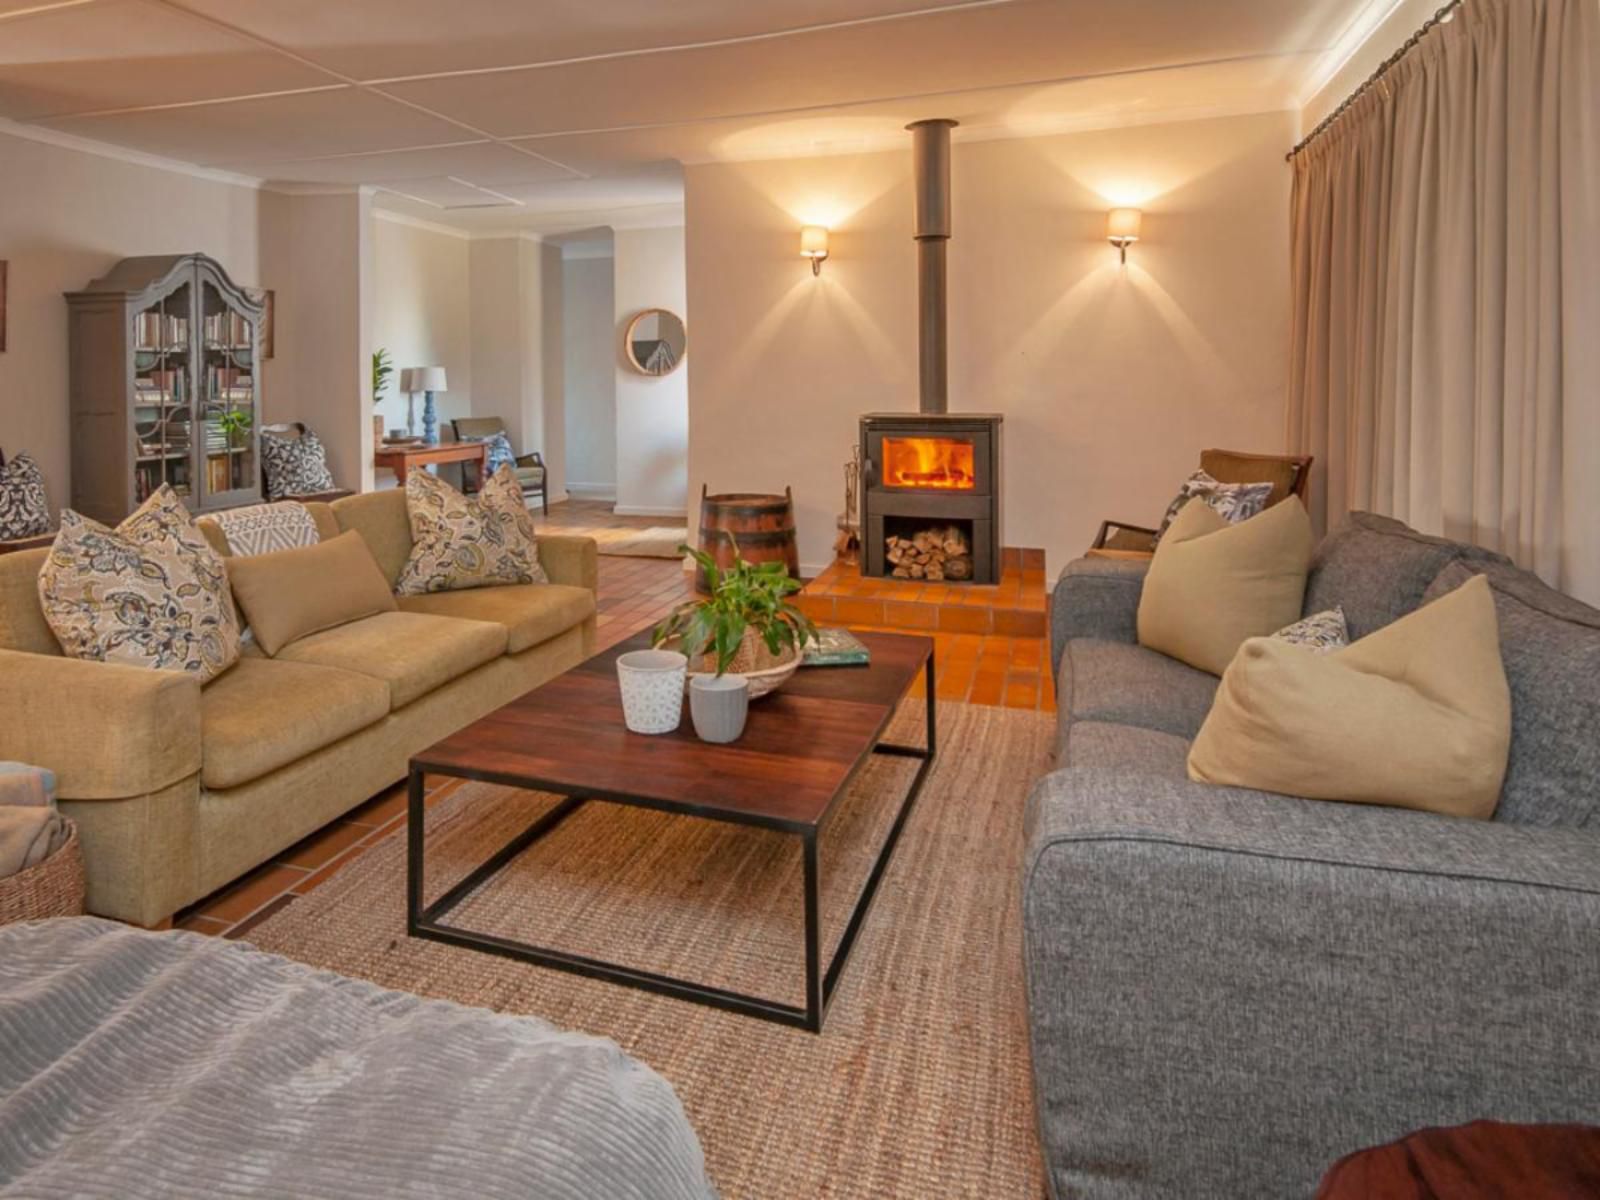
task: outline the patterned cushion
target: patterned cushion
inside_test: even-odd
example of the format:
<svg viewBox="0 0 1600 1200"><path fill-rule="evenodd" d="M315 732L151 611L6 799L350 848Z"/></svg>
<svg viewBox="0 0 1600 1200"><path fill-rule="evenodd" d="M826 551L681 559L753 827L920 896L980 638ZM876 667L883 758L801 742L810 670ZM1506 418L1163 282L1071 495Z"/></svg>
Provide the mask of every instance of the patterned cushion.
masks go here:
<svg viewBox="0 0 1600 1200"><path fill-rule="evenodd" d="M488 443L486 471L487 475L493 476L503 465L516 466L516 456L508 437L504 432L498 432L483 440Z"/></svg>
<svg viewBox="0 0 1600 1200"><path fill-rule="evenodd" d="M304 504L293 501L247 506L218 513L216 519L226 539L228 552L239 557L251 557L283 550L307 547L319 544L320 538L314 519Z"/></svg>
<svg viewBox="0 0 1600 1200"><path fill-rule="evenodd" d="M307 430L298 439L265 434L260 439L262 461L266 476L267 500L280 500L287 496L309 494L334 490L336 486L327 464L326 451L314 432Z"/></svg>
<svg viewBox="0 0 1600 1200"><path fill-rule="evenodd" d="M1239 523L1262 512L1272 494L1274 485L1271 481L1234 484L1221 483L1202 469L1194 473L1181 487L1179 493L1169 505L1157 532L1156 541L1160 540L1180 510L1192 499L1199 498L1231 524Z"/></svg>
<svg viewBox="0 0 1600 1200"><path fill-rule="evenodd" d="M62 511L60 531L38 577L41 608L65 653L72 657L127 665L194 672L205 683L238 659L240 635L224 566L172 488L164 485L114 531L69 509Z"/></svg>
<svg viewBox="0 0 1600 1200"><path fill-rule="evenodd" d="M426 470L408 474L406 496L413 546L394 587L398 595L412 595L502 584L544 583L549 581L539 561L533 522L512 469L504 466L490 478L476 498L468 498Z"/></svg>
<svg viewBox="0 0 1600 1200"><path fill-rule="evenodd" d="M1349 639L1346 619L1342 608L1336 607L1330 610L1315 613L1280 630L1272 636L1278 639L1310 649L1313 653L1324 654L1343 648L1349 644Z"/></svg>
<svg viewBox="0 0 1600 1200"><path fill-rule="evenodd" d="M41 471L30 455L20 454L0 468L0 540L31 537L47 532L50 526L50 517Z"/></svg>

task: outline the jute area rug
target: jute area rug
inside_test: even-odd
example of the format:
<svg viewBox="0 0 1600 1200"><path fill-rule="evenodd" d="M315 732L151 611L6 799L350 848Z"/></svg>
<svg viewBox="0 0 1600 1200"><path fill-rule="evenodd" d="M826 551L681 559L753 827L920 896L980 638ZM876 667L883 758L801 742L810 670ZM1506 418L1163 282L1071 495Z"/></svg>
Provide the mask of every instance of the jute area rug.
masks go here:
<svg viewBox="0 0 1600 1200"><path fill-rule="evenodd" d="M404 930L404 833L397 833L250 933L265 950L398 989L526 1015L613 1039L673 1083L704 1146L710 1173L726 1200L805 1200L810 1197L1033 1198L1043 1196L1025 1024L1019 920L1019 876L1024 800L1030 784L1047 766L1053 721L1046 713L942 703L939 759L910 818L819 1035L484 954L408 938ZM804 985L799 838L591 802L451 915L452 923L799 1003ZM825 962L913 768L911 762L878 757L864 769L821 838ZM551 797L476 782L442 790L428 811L428 896L436 896L553 802ZM921 733L908 705L898 722L907 741Z"/></svg>
<svg viewBox="0 0 1600 1200"><path fill-rule="evenodd" d="M592 531L587 535L596 539L598 552L602 556L676 559L682 557L677 548L690 541L687 526L674 527L652 527L641 529L604 529Z"/></svg>

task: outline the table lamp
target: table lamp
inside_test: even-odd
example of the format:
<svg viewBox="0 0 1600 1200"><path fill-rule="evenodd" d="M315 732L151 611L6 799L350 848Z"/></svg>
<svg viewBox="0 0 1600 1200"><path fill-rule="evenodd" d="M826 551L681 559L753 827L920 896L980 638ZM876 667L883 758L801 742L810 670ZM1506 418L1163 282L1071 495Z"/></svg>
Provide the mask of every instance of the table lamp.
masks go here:
<svg viewBox="0 0 1600 1200"><path fill-rule="evenodd" d="M425 398L423 414L423 440L426 445L439 445L438 422L435 404L435 393L447 391L446 371L442 366L412 368L411 383L413 388L424 392Z"/></svg>

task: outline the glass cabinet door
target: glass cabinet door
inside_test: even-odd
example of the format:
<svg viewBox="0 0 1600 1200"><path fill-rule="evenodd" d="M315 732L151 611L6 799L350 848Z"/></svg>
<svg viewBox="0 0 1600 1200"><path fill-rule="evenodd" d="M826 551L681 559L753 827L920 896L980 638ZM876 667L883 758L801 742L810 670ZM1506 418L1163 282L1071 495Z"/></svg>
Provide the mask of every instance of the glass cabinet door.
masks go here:
<svg viewBox="0 0 1600 1200"><path fill-rule="evenodd" d="M257 449L258 394L255 381L256 316L234 305L226 294L202 271L199 281L201 322L200 361L197 378L204 441L201 459L203 507L210 508L243 502L254 497L260 482Z"/></svg>
<svg viewBox="0 0 1600 1200"><path fill-rule="evenodd" d="M136 445L134 483L136 505L143 502L164 483L171 485L177 494L192 502L194 494L193 463L193 434L195 409L190 336L193 296L192 284L183 282L134 315L134 375L133 420Z"/></svg>

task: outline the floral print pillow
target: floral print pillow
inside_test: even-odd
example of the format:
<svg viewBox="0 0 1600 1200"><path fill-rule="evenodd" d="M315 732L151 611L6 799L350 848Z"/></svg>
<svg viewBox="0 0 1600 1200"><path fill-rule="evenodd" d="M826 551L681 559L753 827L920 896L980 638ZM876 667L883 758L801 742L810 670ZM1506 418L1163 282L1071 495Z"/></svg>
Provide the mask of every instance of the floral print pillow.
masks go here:
<svg viewBox="0 0 1600 1200"><path fill-rule="evenodd" d="M1347 621L1342 607L1338 606L1332 609L1316 613L1286 627L1273 634L1274 638L1304 647L1317 654L1326 654L1343 648L1349 644Z"/></svg>
<svg viewBox="0 0 1600 1200"><path fill-rule="evenodd" d="M1274 486L1271 482L1232 484L1221 483L1204 470L1197 471L1186 480L1167 509L1156 536L1158 542L1184 505L1193 499L1200 499L1231 524L1237 524L1260 513L1266 507Z"/></svg>
<svg viewBox="0 0 1600 1200"><path fill-rule="evenodd" d="M539 560L533 520L511 467L503 465L471 499L427 471L416 471L407 476L406 497L414 547L400 572L395 589L400 596L499 585L549 582Z"/></svg>
<svg viewBox="0 0 1600 1200"><path fill-rule="evenodd" d="M114 530L69 509L62 510L60 530L38 578L39 599L46 619L68 657L196 674L203 684L231 666L239 658L240 632L224 566L180 498L165 484Z"/></svg>

